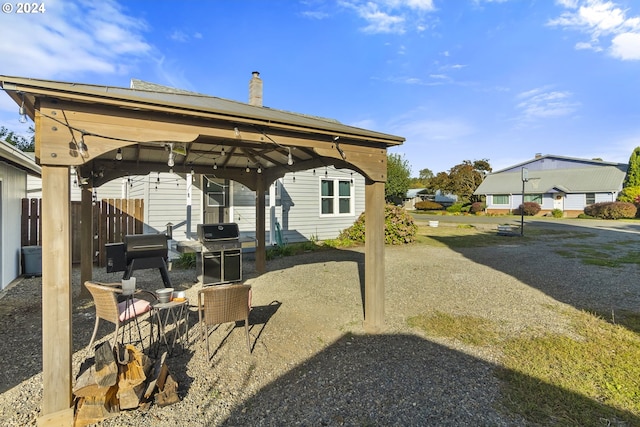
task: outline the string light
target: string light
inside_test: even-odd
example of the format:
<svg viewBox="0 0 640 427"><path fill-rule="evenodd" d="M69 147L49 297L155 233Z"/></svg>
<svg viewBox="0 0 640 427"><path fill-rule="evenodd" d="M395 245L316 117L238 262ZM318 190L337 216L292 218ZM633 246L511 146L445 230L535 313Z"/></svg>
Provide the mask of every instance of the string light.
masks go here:
<svg viewBox="0 0 640 427"><path fill-rule="evenodd" d="M262 169L260 165L258 165L257 173L260 174L262 173Z"/></svg>
<svg viewBox="0 0 640 427"><path fill-rule="evenodd" d="M288 151L288 157L287 164L290 166L294 164L291 152L291 148L289 146Z"/></svg>
<svg viewBox="0 0 640 427"><path fill-rule="evenodd" d="M217 167L217 163L218 162L214 161L213 169L216 170L217 170L218 166Z"/></svg>
<svg viewBox="0 0 640 427"><path fill-rule="evenodd" d="M75 145L77 145L77 149L80 156L84 158L87 154L88 148L83 138L84 134L80 134L80 141Z"/></svg>
<svg viewBox="0 0 640 427"><path fill-rule="evenodd" d="M117 161L121 161L123 157L121 148L118 148L115 158Z"/></svg>
<svg viewBox="0 0 640 427"><path fill-rule="evenodd" d="M20 107L19 108L19 122L24 124L25 123L27 122L26 110L24 106L24 92L22 95L22 102Z"/></svg>

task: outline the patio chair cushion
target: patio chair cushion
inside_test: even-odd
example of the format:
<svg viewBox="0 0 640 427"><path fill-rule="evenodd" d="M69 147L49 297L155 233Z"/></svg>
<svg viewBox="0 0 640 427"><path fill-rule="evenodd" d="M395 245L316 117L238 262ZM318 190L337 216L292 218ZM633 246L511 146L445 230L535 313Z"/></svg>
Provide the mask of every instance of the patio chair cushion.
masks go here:
<svg viewBox="0 0 640 427"><path fill-rule="evenodd" d="M123 301L118 303L119 319L122 323L123 322L130 319L147 312L151 309L151 305L149 301L141 299L133 298L133 305L131 302Z"/></svg>

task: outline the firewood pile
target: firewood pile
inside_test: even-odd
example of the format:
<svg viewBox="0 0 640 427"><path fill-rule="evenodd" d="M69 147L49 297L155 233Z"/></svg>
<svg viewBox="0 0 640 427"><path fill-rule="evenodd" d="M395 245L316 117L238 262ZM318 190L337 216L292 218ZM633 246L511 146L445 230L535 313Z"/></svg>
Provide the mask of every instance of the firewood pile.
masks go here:
<svg viewBox="0 0 640 427"><path fill-rule="evenodd" d="M117 415L121 410L146 410L153 403L159 406L165 406L178 402L177 383L171 375L166 362L166 351L158 359L152 360L131 344L113 347L108 341L96 346L95 357L85 360L76 379L74 390L75 408L74 427L83 427Z"/></svg>

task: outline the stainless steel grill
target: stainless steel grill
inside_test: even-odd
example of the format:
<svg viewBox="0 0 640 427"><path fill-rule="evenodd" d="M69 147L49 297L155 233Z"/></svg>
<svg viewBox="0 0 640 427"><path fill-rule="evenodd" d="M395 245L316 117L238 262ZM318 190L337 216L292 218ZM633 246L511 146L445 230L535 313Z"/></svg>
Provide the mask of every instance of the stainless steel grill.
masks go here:
<svg viewBox="0 0 640 427"><path fill-rule="evenodd" d="M199 224L197 228L198 239L202 247L200 256L197 259L197 269L200 274L199 277L204 286L242 281L242 262L241 245L238 225L235 223L218 223L216 224Z"/></svg>

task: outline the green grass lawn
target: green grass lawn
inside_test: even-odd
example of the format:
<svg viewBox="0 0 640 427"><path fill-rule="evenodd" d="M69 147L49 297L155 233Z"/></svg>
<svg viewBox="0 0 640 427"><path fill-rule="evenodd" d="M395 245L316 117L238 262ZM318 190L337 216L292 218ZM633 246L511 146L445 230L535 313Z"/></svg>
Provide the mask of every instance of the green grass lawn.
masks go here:
<svg viewBox="0 0 640 427"><path fill-rule="evenodd" d="M640 425L640 312L617 312L618 319L607 318L601 314L568 310L562 314L570 318L573 330L571 336L533 330L515 337L501 336L499 325L488 319L470 316L454 316L444 313L418 315L407 320L408 325L421 330L428 335L450 338L470 346L490 347L501 355L496 375L502 382L502 403L505 408L524 417L535 425L583 426ZM555 229L528 229L525 236L506 237L497 235L496 231L466 226L420 227L416 244L462 248L481 247L516 242L525 244L542 240L554 246L553 253L559 256L580 259L584 264L615 268L623 264L640 264L639 241L627 238L604 243L588 240L595 234L587 232L572 232Z"/></svg>

